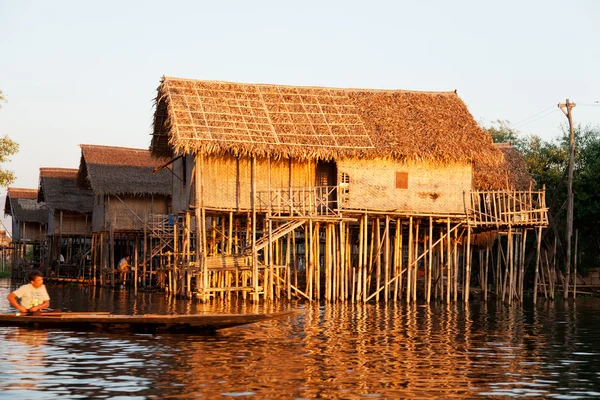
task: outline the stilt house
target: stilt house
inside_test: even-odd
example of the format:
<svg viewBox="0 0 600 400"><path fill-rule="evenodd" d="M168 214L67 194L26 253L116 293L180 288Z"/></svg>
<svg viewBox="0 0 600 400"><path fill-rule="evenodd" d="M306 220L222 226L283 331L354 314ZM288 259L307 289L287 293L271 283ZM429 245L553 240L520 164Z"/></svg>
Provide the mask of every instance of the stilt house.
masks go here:
<svg viewBox="0 0 600 400"><path fill-rule="evenodd" d="M15 188L9 187L5 203L4 214L12 216L12 233L14 250L13 255L13 276L18 277L23 277L26 270L32 267L40 267L40 262L43 262L43 250L42 245L44 241L47 229L48 215L48 210L38 203L38 189ZM27 254L30 254L31 258L27 260Z"/></svg>
<svg viewBox="0 0 600 400"><path fill-rule="evenodd" d="M103 279L110 275L110 280L114 283L113 271L120 258L128 254L132 257L132 262L136 265L145 259L138 259L138 254L144 247L144 233L156 217L160 221L165 221L169 212L172 187L171 173L169 168L165 168L155 173L155 169L165 163L165 159L151 157L149 150L84 144L80 146L82 151L77 180L79 189L92 191L94 198L92 222L93 250L93 266L102 266L102 271L106 272Z"/></svg>
<svg viewBox="0 0 600 400"><path fill-rule="evenodd" d="M77 177L78 169L56 168L40 168L38 200L48 211L47 232L47 246L48 252L46 260L48 266L60 259L61 254L64 259L63 265L59 264L59 268L56 272L58 278L61 272L69 276L73 275L82 276L84 272L89 274L89 270L83 271L89 264L88 260L90 251L92 227L93 192L89 189L77 189Z"/></svg>
<svg viewBox="0 0 600 400"><path fill-rule="evenodd" d="M173 211L193 213L190 225L180 228L195 230L194 256L181 262L181 287L195 288L203 300L232 290L272 298L287 293L310 299L349 299L357 301L406 297L407 301L417 299L417 280L426 275L423 294L429 301L434 280L434 296L455 294L468 289L470 270L458 271L459 250L452 248L475 229L497 228L519 223L513 213L527 213L531 227L547 223L540 192L524 194L525 202L510 202L503 153L493 145L491 137L479 127L456 92L420 92L397 90L346 89L200 81L166 77L158 88L151 149L154 155L172 158L173 178ZM453 282L454 286L441 288L442 282ZM187 268L193 258L195 269Z"/></svg>

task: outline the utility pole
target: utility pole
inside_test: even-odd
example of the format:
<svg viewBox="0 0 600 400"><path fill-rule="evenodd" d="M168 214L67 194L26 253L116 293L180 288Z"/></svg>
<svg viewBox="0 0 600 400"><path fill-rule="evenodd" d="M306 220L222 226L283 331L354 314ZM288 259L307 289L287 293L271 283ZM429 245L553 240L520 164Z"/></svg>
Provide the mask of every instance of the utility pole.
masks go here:
<svg viewBox="0 0 600 400"><path fill-rule="evenodd" d="M571 244L573 224L573 201L574 199L572 190L573 182L574 160L574 129L572 121L572 109L577 105L574 103L570 103L568 98L565 104L559 103L558 106L568 118L570 131L570 152L568 170L568 193L567 204L566 249L566 274L564 286L564 299L567 300L569 296L569 288L571 269Z"/></svg>

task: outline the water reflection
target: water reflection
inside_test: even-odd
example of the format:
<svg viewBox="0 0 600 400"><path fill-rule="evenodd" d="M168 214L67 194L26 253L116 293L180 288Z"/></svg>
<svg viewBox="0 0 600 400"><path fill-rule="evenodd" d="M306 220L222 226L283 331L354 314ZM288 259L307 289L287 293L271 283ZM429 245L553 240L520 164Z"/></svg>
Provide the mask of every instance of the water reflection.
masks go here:
<svg viewBox="0 0 600 400"><path fill-rule="evenodd" d="M427 306L338 304L325 306L279 303L263 305L232 301L207 305L191 301L180 301L159 293L134 294L128 291L112 291L96 288L52 288L51 293L54 306L77 311L95 310L128 313L184 313L267 312L290 308L303 308L302 314L221 331L215 336L84 333L69 331L40 331L21 328L0 328L0 398L115 398L121 396L143 398L244 397L267 398L469 398L478 397L591 398L600 396L600 368L595 361L600 355L596 345L600 323L600 300L583 298L576 303L541 303L538 307L508 308L491 303L477 303Z"/></svg>

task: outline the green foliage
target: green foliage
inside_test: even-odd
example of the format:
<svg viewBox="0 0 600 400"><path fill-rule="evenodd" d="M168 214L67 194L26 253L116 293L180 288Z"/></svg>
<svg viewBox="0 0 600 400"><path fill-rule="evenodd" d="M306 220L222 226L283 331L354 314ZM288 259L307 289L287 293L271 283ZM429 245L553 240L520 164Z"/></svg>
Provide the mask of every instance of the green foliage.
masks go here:
<svg viewBox="0 0 600 400"><path fill-rule="evenodd" d="M600 126L578 126L574 128L575 150L575 160L573 180L574 206L573 234L578 231L578 248L579 264L578 269L583 270L587 268L600 266L600 232L597 227L600 221ZM569 128L565 126L561 136L549 142L545 142L537 136L530 137L522 142L522 153L532 175L539 187L545 186L547 205L559 231L563 245L566 243L564 239L566 223L566 204L568 188L568 181L567 174L569 159Z"/></svg>
<svg viewBox="0 0 600 400"><path fill-rule="evenodd" d="M18 143L14 142L5 134L0 140L0 163L3 163L9 161L9 157L17 153L19 148ZM0 168L0 186L7 186L14 182L15 178L14 172ZM0 109L3 101L6 102L5 98L2 91L0 89Z"/></svg>
<svg viewBox="0 0 600 400"><path fill-rule="evenodd" d="M488 132L492 138L494 143L510 142L521 151L522 140L520 136L520 132L515 129L510 127L510 122L506 120L497 120L492 122L490 126L488 127L483 126L482 128Z"/></svg>

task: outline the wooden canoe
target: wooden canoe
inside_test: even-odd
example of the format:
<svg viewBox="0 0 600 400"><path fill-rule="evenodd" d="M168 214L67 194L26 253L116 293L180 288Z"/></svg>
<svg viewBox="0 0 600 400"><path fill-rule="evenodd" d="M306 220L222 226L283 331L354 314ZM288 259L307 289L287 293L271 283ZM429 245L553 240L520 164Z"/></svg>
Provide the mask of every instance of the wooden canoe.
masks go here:
<svg viewBox="0 0 600 400"><path fill-rule="evenodd" d="M263 314L208 314L186 315L161 315L155 314L133 315L119 315L102 312L56 312L29 314L0 314L0 325L7 326L23 326L37 328L53 328L83 330L121 331L126 330L143 333L173 332L194 333L213 332L220 329L249 324L293 314L298 311L288 311L279 313Z"/></svg>

